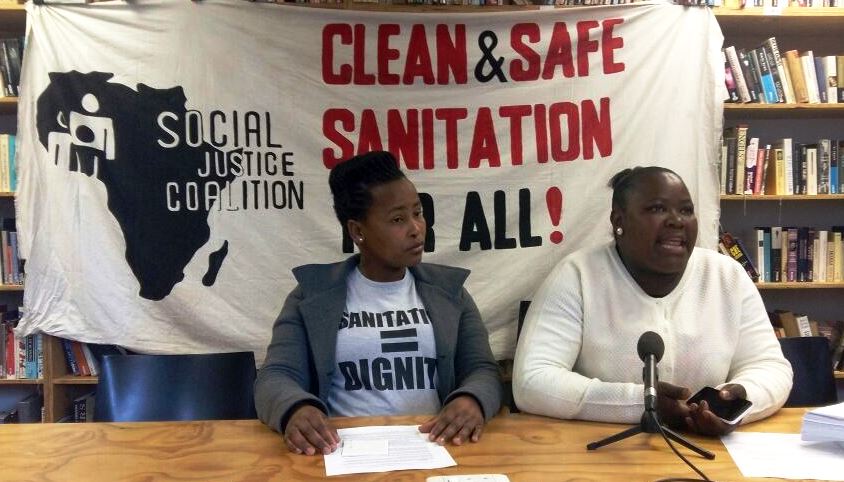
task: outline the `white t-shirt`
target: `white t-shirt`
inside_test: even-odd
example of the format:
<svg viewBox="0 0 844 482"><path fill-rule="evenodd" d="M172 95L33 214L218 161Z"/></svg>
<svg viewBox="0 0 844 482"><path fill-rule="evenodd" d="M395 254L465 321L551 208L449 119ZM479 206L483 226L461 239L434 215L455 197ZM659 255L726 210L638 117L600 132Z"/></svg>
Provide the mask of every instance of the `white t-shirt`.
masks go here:
<svg viewBox="0 0 844 482"><path fill-rule="evenodd" d="M333 416L398 415L405 414L436 414L440 408L437 386L435 338L430 320L417 292L413 275L407 270L403 279L395 282L376 282L368 279L356 268L348 277L346 308L339 323L336 351L336 369L332 375L328 401L329 413Z"/></svg>

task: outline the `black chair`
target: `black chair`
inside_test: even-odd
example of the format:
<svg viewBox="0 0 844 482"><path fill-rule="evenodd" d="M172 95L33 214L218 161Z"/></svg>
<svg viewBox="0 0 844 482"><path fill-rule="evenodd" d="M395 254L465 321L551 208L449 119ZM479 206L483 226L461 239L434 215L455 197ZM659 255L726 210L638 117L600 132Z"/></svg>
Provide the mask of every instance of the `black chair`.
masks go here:
<svg viewBox="0 0 844 482"><path fill-rule="evenodd" d="M234 353L176 355L110 355L102 357L95 406L95 421L170 421L247 419L256 418L253 386L256 375L255 359L253 352L236 352Z"/></svg>
<svg viewBox="0 0 844 482"><path fill-rule="evenodd" d="M784 407L822 406L837 402L837 393L828 338L820 336L812 337L792 337L779 339L785 358L791 363L794 374L792 389Z"/></svg>

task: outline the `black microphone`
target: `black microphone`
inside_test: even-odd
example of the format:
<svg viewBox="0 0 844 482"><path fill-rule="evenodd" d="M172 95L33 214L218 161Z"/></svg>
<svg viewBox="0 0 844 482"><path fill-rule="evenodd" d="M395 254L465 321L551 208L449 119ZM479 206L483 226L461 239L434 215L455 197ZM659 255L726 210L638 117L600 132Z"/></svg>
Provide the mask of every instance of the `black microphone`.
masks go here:
<svg viewBox="0 0 844 482"><path fill-rule="evenodd" d="M644 402L646 411L656 411L658 373L657 370L657 364L661 359L664 353L664 343L660 335L651 331L642 334L638 341L637 349L640 359L644 361L645 365L643 369L644 393Z"/></svg>

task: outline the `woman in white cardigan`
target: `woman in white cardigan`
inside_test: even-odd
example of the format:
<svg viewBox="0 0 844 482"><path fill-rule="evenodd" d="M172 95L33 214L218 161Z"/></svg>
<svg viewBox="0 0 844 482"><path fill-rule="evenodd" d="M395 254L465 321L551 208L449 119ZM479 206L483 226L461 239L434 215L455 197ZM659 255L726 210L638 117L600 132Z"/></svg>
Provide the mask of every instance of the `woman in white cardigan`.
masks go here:
<svg viewBox="0 0 844 482"><path fill-rule="evenodd" d="M697 221L689 192L678 174L661 167L638 167L617 173L610 182L613 192L611 217L614 242L578 251L564 258L549 275L534 297L521 334L515 358L513 388L516 404L524 411L561 418L630 423L638 422L643 411L642 364L635 345L644 331L656 331L665 341L665 352L659 364L658 414L667 425L709 435L725 434L736 427L719 420L705 404L685 403L690 394L706 385L719 388L721 398L743 397L754 404L745 422L770 416L784 404L792 385L792 371L777 342L758 291L739 263L708 249L695 248Z"/></svg>

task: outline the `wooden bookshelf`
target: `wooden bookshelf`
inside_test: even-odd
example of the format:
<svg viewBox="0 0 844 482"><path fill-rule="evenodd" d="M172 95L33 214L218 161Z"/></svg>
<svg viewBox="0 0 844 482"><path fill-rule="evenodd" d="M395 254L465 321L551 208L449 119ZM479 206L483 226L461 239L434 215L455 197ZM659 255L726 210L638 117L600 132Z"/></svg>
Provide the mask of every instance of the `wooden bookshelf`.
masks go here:
<svg viewBox="0 0 844 482"><path fill-rule="evenodd" d="M836 379L840 380L844 380L844 371L835 371L834 374Z"/></svg>
<svg viewBox="0 0 844 482"><path fill-rule="evenodd" d="M844 116L844 104L810 104L806 103L794 104L787 104L783 103L773 104L749 103L744 104L732 103L724 103L724 114L726 118L772 119L787 117L793 119L820 118L824 119L831 118L838 118Z"/></svg>
<svg viewBox="0 0 844 482"><path fill-rule="evenodd" d="M794 201L844 201L844 194L824 194L820 195L721 195L720 198L723 201L751 201L755 202L760 201L785 201L789 202Z"/></svg>
<svg viewBox="0 0 844 482"><path fill-rule="evenodd" d="M802 290L809 289L844 289L844 282L769 282L765 283L756 283L757 288L761 290L779 290L798 289Z"/></svg>

